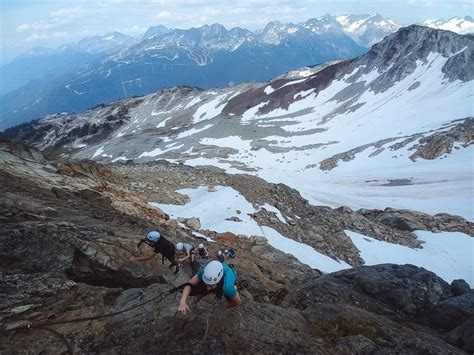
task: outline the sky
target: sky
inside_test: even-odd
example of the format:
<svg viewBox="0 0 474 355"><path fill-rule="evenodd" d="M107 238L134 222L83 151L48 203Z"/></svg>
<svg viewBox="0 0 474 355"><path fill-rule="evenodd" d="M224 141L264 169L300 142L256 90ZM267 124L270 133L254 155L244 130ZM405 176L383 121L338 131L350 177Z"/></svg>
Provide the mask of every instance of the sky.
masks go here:
<svg viewBox="0 0 474 355"><path fill-rule="evenodd" d="M456 16L473 16L474 1L470 0L307 0L280 1L276 0L98 0L94 1L78 0L0 0L0 64L4 64L16 56L34 47L42 47L55 48L61 45L78 41L86 36L101 35L115 30L133 36L141 36L148 27L161 24L169 28L183 28L198 27L205 24L220 23L229 28L236 26L253 30L262 29L269 21L291 22L296 23L328 13L332 15L378 13L403 25L423 22L428 19L450 18Z"/></svg>

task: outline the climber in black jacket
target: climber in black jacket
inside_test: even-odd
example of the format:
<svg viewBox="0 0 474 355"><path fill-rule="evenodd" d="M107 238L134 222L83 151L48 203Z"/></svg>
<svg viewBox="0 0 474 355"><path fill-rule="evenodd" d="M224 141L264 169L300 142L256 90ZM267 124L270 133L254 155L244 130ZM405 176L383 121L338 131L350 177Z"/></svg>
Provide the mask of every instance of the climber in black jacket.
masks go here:
<svg viewBox="0 0 474 355"><path fill-rule="evenodd" d="M174 244L166 239L157 231L152 231L147 234L146 238L142 239L137 246L137 250L141 245L143 243L147 244L154 249L152 252L139 256L134 256L130 257L130 261L144 261L149 260L153 258L159 253L161 253L163 257L163 263L166 257L171 263L170 267L174 265L176 266L175 273L178 273L181 267L181 265L176 254L176 249Z"/></svg>

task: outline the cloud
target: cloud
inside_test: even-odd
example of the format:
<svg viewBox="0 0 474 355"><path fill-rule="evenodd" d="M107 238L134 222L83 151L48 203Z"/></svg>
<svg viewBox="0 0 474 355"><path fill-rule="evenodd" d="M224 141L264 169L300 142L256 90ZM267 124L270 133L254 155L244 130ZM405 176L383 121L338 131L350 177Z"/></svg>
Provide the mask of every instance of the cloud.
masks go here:
<svg viewBox="0 0 474 355"><path fill-rule="evenodd" d="M18 31L16 32L24 32L29 30L30 29L30 25L28 24L21 24L23 25L19 25L16 30Z"/></svg>
<svg viewBox="0 0 474 355"><path fill-rule="evenodd" d="M73 19L79 17L84 14L88 12L84 7L79 6L75 6L73 7L63 8L50 12L49 16L52 18L62 18Z"/></svg>
<svg viewBox="0 0 474 355"><path fill-rule="evenodd" d="M106 14L111 12L116 9L118 9L122 6L120 2L107 1L109 2L98 2L94 4L89 4L82 6L76 6L66 7L60 8L49 13L49 18L57 20L61 20L65 22L69 21L74 20L88 16L96 16L102 14Z"/></svg>
<svg viewBox="0 0 474 355"><path fill-rule="evenodd" d="M208 16L216 16L221 14L223 12L220 9L216 8L210 8L204 13Z"/></svg>
<svg viewBox="0 0 474 355"><path fill-rule="evenodd" d="M171 17L171 13L167 11L162 11L158 13L155 17L155 18L160 20L162 19L166 19Z"/></svg>
<svg viewBox="0 0 474 355"><path fill-rule="evenodd" d="M23 32L30 31L34 32L51 30L59 27L77 18L90 13L88 10L83 7L79 6L72 7L64 8L49 12L49 19L43 21L39 21L28 24L29 23L21 24L16 28L17 32ZM37 38L38 36L42 37L45 35L40 35L37 33L31 35L26 38Z"/></svg>
<svg viewBox="0 0 474 355"><path fill-rule="evenodd" d="M31 34L23 41L28 43L35 42L45 39L54 39L63 38L69 35L65 32L44 33L39 33L35 32Z"/></svg>
<svg viewBox="0 0 474 355"><path fill-rule="evenodd" d="M38 31L42 31L54 29L62 24L62 22L56 19L53 19L49 21L36 22L31 24L23 24L19 25L16 29L17 32Z"/></svg>
<svg viewBox="0 0 474 355"><path fill-rule="evenodd" d="M433 5L432 0L410 0L407 2L411 5L416 5L424 7L431 7Z"/></svg>
<svg viewBox="0 0 474 355"><path fill-rule="evenodd" d="M66 37L66 26L71 23L77 22L81 18L90 17L108 12L111 8L109 8L109 4L103 2L88 6L79 6L63 7L49 12L47 16L50 17L46 20L29 23L25 23L17 26L16 31L21 33L26 32L30 32L25 39L24 37L24 42L33 42L47 38L56 39ZM119 3L114 0L112 1L117 4ZM55 30L55 33L50 31Z"/></svg>
<svg viewBox="0 0 474 355"><path fill-rule="evenodd" d="M233 8L228 10L227 13L233 15L241 15L250 13L250 9L246 8L238 7L240 8Z"/></svg>

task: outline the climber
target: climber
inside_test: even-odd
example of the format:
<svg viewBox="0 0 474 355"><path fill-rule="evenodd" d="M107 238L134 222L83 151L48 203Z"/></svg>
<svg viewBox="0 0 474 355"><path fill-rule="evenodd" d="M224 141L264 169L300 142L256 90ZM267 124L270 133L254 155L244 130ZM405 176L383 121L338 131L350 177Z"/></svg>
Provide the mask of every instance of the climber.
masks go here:
<svg viewBox="0 0 474 355"><path fill-rule="evenodd" d="M213 293L217 299L221 299L223 295L227 301L226 308L231 308L237 306L241 300L235 285L237 278L237 274L234 268L231 268L228 264L215 260L208 263L205 268L201 268L197 274L191 278L189 282L184 286L181 300L179 305L178 310L182 315L186 315L186 312L190 310L186 302L188 296L198 296L193 303L196 304L203 297L210 293Z"/></svg>
<svg viewBox="0 0 474 355"><path fill-rule="evenodd" d="M224 262L225 260L225 256L224 254L220 249L217 253L216 257L220 262Z"/></svg>
<svg viewBox="0 0 474 355"><path fill-rule="evenodd" d="M207 259L209 258L209 254L208 250L203 246L205 245L201 243L198 247L198 255L199 255L201 259Z"/></svg>
<svg viewBox="0 0 474 355"><path fill-rule="evenodd" d="M138 250L143 243L147 244L155 249L148 254L143 255L139 256L134 256L130 257L130 261L144 261L149 260L156 256L158 253L162 253L162 263L164 263L165 256L172 264L168 267L176 266L175 270L175 274L179 272L181 265L177 256L176 255L176 250L174 244L166 239L157 231L152 231L147 234L146 238L142 239L137 245L136 250Z"/></svg>
<svg viewBox="0 0 474 355"><path fill-rule="evenodd" d="M227 249L225 251L225 256L229 258L233 258L235 257L235 253L233 249L231 248Z"/></svg>
<svg viewBox="0 0 474 355"><path fill-rule="evenodd" d="M186 243L184 243L180 242L176 244L176 249L179 251L184 253L184 256L181 256L179 259L180 262L184 261L188 259L190 260L191 264L193 264L195 259L195 250L193 245Z"/></svg>

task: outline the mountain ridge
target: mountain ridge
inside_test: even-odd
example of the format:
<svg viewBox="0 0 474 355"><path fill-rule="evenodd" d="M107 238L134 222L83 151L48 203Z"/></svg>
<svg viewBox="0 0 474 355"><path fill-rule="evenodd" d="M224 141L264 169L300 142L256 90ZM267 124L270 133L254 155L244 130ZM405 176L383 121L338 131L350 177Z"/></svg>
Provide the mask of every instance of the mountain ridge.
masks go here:
<svg viewBox="0 0 474 355"><path fill-rule="evenodd" d="M472 62L473 39L445 31L416 26L410 26L385 39L368 53L353 60L341 62L299 79L278 79L264 84L244 84L229 88L204 90L181 87L165 89L155 94L102 106L83 114L47 117L42 121L5 132L5 138L24 140L44 149L59 147L72 158L90 158L113 162L129 160L146 161L164 158L193 165L212 164L233 172L245 171L270 180L300 186L305 197L312 201L322 201L333 206L347 205L353 208L369 207L383 209L388 205L378 198L378 184L388 184L392 181L408 181L410 185L421 187L433 202L427 205L413 199L402 185L391 187L391 197L399 208L410 208L430 213L450 212L472 219L468 199L463 192L456 196L458 204L448 203L442 192L442 166L454 166L459 176L454 178L460 190L468 188L470 141L473 114L466 98L472 85ZM325 175L330 175L336 184L346 185L349 176L352 188L337 196L329 193L334 188ZM361 203L356 190L374 197L373 203ZM311 179L327 189L316 188L318 197ZM276 166L282 171L281 176L272 174ZM405 112L398 112L400 106L410 108ZM415 117L430 117L424 121ZM390 122L389 128L384 126L384 122ZM458 134L464 128L466 134ZM376 166L384 166L383 172Z"/></svg>
<svg viewBox="0 0 474 355"><path fill-rule="evenodd" d="M289 70L307 65L313 65L335 59L346 59L365 52L366 47L361 41L355 42L350 35L333 17L327 15L318 19L313 19L297 24L283 24L273 27L277 22L269 23L261 33L255 33L239 28L228 29L218 24L185 30L160 28L155 35L137 40L121 35L114 41L111 34L84 39L76 44L63 47L49 55L59 59L72 51L92 55L88 60L70 64L70 71L56 73L62 80L51 80L45 75L55 69L50 63L47 72L38 68L34 76L36 82L26 83L30 71L35 68L32 62L24 73L25 81L14 81L22 67L21 62L13 63L3 70L2 76L13 80L6 80L2 92L7 94L0 97L1 113L0 129L40 116L53 113L81 111L99 104L130 96L143 95L166 87L184 84L209 88L250 81L256 82L268 80ZM392 31L395 27L388 27L374 35L379 39ZM8 82L18 88L8 95ZM370 31L370 26L366 26L366 31Z"/></svg>

